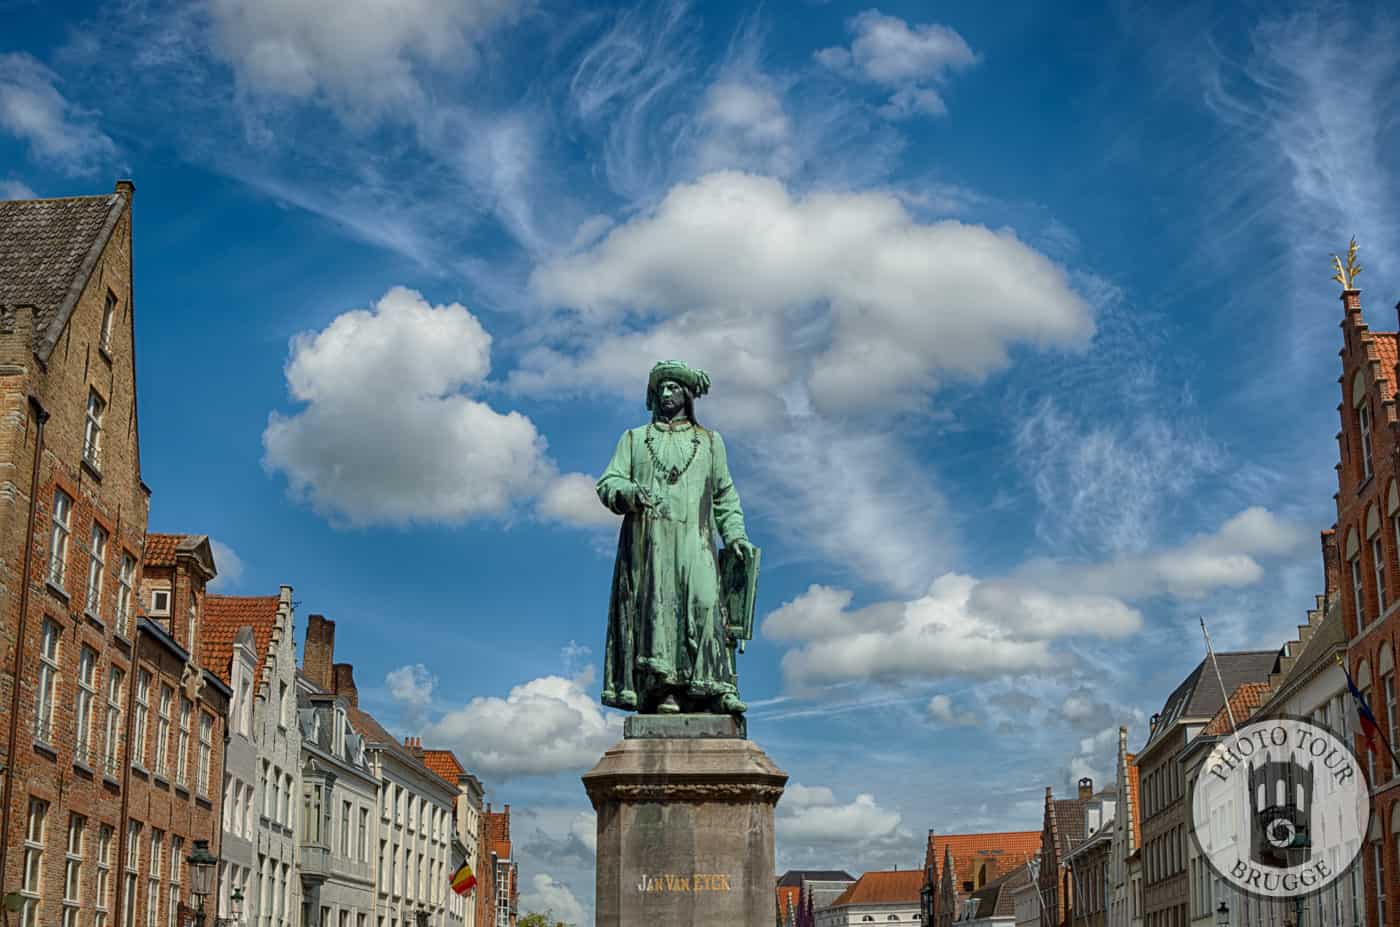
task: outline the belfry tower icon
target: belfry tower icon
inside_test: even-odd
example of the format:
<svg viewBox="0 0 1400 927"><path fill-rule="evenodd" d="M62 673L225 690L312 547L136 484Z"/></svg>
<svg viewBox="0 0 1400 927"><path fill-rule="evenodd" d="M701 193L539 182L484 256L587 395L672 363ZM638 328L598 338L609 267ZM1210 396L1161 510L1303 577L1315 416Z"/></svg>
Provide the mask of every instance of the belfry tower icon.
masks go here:
<svg viewBox="0 0 1400 927"><path fill-rule="evenodd" d="M1251 764L1248 777L1251 820L1251 859L1260 865L1283 869L1301 865L1310 858L1310 827L1314 790L1314 771L1311 763L1306 767L1290 761L1269 761L1257 766Z"/></svg>

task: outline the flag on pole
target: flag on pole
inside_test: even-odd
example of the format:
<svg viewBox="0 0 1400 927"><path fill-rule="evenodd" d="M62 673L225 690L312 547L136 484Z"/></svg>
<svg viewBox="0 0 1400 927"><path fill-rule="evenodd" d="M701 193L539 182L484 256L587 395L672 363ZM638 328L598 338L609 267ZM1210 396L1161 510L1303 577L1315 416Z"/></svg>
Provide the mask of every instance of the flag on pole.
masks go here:
<svg viewBox="0 0 1400 927"><path fill-rule="evenodd" d="M451 879L452 890L459 896L468 894L476 885L477 881L469 862L465 861L453 875Z"/></svg>
<svg viewBox="0 0 1400 927"><path fill-rule="evenodd" d="M1346 678L1348 691L1356 703L1361 732L1371 753L1376 754L1381 754L1380 746L1381 738L1380 729L1372 712L1364 697L1357 687L1346 666L1342 665Z"/></svg>

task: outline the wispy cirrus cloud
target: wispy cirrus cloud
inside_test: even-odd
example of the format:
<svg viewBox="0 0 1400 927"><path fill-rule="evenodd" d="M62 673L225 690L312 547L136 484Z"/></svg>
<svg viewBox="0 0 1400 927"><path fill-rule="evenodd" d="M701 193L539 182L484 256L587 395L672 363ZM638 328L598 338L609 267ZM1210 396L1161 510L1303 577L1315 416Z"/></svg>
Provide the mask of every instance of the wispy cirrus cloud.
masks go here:
<svg viewBox="0 0 1400 927"><path fill-rule="evenodd" d="M57 73L31 55L23 52L0 54L0 128L25 141L35 159L55 166L68 173L78 175L91 174L115 158L117 151L115 143L98 126L95 113L68 99L59 89L62 81Z"/></svg>

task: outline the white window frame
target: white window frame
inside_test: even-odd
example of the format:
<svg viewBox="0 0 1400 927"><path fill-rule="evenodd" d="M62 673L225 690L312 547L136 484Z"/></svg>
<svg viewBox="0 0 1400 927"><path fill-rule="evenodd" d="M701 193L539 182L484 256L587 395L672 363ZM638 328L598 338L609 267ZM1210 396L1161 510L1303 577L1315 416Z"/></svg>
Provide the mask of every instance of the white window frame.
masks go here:
<svg viewBox="0 0 1400 927"><path fill-rule="evenodd" d="M71 530L73 499L63 489L54 489L47 577L48 582L60 588L64 586L68 546Z"/></svg>
<svg viewBox="0 0 1400 927"><path fill-rule="evenodd" d="M86 821L82 815L70 812L65 853L65 867L62 902L63 907L61 927L77 927L81 908L83 883L82 876Z"/></svg>
<svg viewBox="0 0 1400 927"><path fill-rule="evenodd" d="M97 698L97 674L96 667L99 657L97 651L87 646L82 646L80 650L75 708L76 722L76 734L74 750L75 760L86 765L91 764L93 726L92 719Z"/></svg>
<svg viewBox="0 0 1400 927"><path fill-rule="evenodd" d="M108 402L94 389L90 387L85 414L85 426L82 452L83 460L100 473L102 466L102 453L103 421Z"/></svg>
<svg viewBox="0 0 1400 927"><path fill-rule="evenodd" d="M111 852L114 836L113 828L108 825L99 825L96 862L97 866L96 892L93 923L94 927L107 927L112 887L111 872Z"/></svg>
<svg viewBox="0 0 1400 927"><path fill-rule="evenodd" d="M102 619L101 604L103 588L105 581L105 564L109 535L106 529L94 519L91 532L89 550L90 556L85 599L85 611L95 617Z"/></svg>
<svg viewBox="0 0 1400 927"><path fill-rule="evenodd" d="M50 619L45 619L42 626L38 676L35 692L36 699L33 736L37 741L52 745L58 690L61 627Z"/></svg>
<svg viewBox="0 0 1400 927"><path fill-rule="evenodd" d="M199 722L199 763L197 773L196 791L199 796L206 797L210 794L209 780L212 764L212 750L213 714L201 711Z"/></svg>
<svg viewBox="0 0 1400 927"><path fill-rule="evenodd" d="M186 643L188 652L193 656L196 652L197 620L197 600L195 594L191 589L189 601L187 621L187 636Z"/></svg>
<svg viewBox="0 0 1400 927"><path fill-rule="evenodd" d="M1359 551L1349 562L1358 622L1358 630L1366 627L1368 623L1366 615L1366 604L1364 600L1364 594L1363 571L1361 567L1361 556Z"/></svg>
<svg viewBox="0 0 1400 927"><path fill-rule="evenodd" d="M1381 677L1383 696L1385 700L1387 717L1388 743L1393 747L1397 742L1396 694L1395 675L1393 668ZM1400 769L1391 769L1391 776L1400 775Z"/></svg>
<svg viewBox="0 0 1400 927"><path fill-rule="evenodd" d="M104 770L107 775L115 776L118 770L120 751L124 734L123 723L124 709L122 699L124 691L125 671L112 665L108 670L107 699L105 715L104 750Z"/></svg>
<svg viewBox="0 0 1400 927"><path fill-rule="evenodd" d="M150 835L150 851L146 905L146 927L159 927L161 867L163 853L164 831L152 828Z"/></svg>
<svg viewBox="0 0 1400 927"><path fill-rule="evenodd" d="M167 910L167 927L177 927L179 900L182 876L183 846L183 838L172 835L170 851L170 865Z"/></svg>
<svg viewBox="0 0 1400 927"><path fill-rule="evenodd" d="M172 716L171 711L174 700L174 691L172 686L161 684L157 712L157 739L154 760L154 773L162 778L166 777L169 758L169 743Z"/></svg>
<svg viewBox="0 0 1400 927"><path fill-rule="evenodd" d="M176 785L187 786L188 764L188 755L191 737L191 720L194 707L192 702L182 694L180 701L179 727L175 777Z"/></svg>
<svg viewBox="0 0 1400 927"><path fill-rule="evenodd" d="M1385 578L1385 558L1381 534L1377 533L1371 540L1371 550L1373 561L1373 571L1377 590L1378 610L1378 615L1385 613L1387 605Z"/></svg>
<svg viewBox="0 0 1400 927"><path fill-rule="evenodd" d="M135 707L132 728L133 733L131 749L132 755L131 763L145 770L149 710L149 699L152 677L149 671L138 666L135 697Z"/></svg>
<svg viewBox="0 0 1400 927"><path fill-rule="evenodd" d="M19 921L20 927L40 927L39 909L44 882L44 858L47 841L47 818L49 811L49 802L30 796L23 849L22 876L20 891L22 897Z"/></svg>
<svg viewBox="0 0 1400 927"><path fill-rule="evenodd" d="M1370 406L1367 398L1364 394L1355 407L1357 414L1361 448L1363 481L1371 478L1373 474L1372 457L1373 447Z"/></svg>
<svg viewBox="0 0 1400 927"><path fill-rule="evenodd" d="M136 563L135 558L130 554L123 551L119 575L118 596L116 606L115 630L118 635L125 637L128 633L128 626L131 616Z"/></svg>
<svg viewBox="0 0 1400 927"><path fill-rule="evenodd" d="M114 318L118 302L116 295L109 289L106 295L98 342L99 348L109 356L111 352L111 338Z"/></svg>

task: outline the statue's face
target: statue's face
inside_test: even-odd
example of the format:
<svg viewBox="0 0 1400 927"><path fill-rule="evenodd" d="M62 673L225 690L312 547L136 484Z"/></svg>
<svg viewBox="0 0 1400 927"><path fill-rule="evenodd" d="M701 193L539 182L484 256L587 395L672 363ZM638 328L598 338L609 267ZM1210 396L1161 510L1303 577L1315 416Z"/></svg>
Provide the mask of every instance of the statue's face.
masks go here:
<svg viewBox="0 0 1400 927"><path fill-rule="evenodd" d="M657 389L657 395L659 408L663 415L669 417L673 416L684 408L685 396L685 388L679 383L670 379L659 382Z"/></svg>

